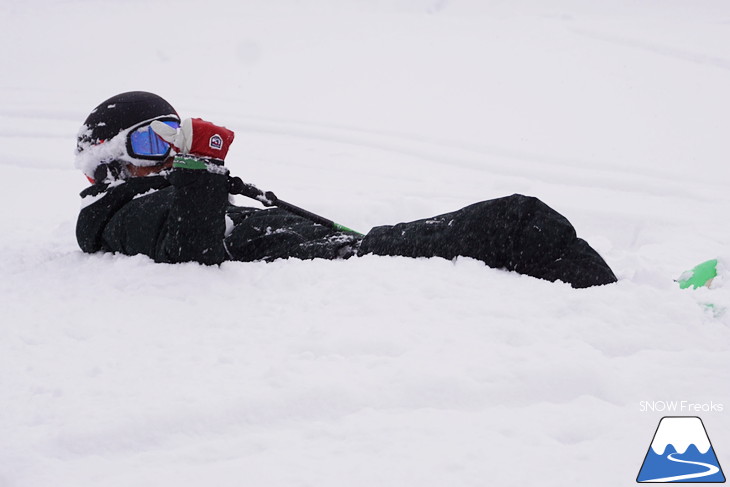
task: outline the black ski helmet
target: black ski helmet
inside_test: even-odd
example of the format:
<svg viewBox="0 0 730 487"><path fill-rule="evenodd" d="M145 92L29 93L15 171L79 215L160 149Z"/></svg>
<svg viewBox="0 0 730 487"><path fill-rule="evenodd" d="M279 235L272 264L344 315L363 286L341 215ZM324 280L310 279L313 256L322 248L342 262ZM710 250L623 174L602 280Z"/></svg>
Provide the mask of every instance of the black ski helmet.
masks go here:
<svg viewBox="0 0 730 487"><path fill-rule="evenodd" d="M116 95L99 104L89 115L80 129L77 137L76 166L92 179L98 165L116 162L129 163L140 166L151 166L161 162L161 157L140 157L130 153L126 136L130 129L151 120L168 120L181 122L177 112L166 100L155 94L142 91L132 91Z"/></svg>

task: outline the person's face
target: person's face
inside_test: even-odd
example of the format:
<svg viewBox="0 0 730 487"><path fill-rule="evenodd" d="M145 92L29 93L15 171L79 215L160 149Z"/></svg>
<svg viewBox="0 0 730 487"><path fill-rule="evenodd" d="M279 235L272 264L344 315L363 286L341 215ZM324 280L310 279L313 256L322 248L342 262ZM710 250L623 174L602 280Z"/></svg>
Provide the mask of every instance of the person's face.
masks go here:
<svg viewBox="0 0 730 487"><path fill-rule="evenodd" d="M164 170L172 168L173 158L174 157L170 157L159 164L152 166L138 166L131 164L126 164L126 169L130 177L143 177L158 173Z"/></svg>

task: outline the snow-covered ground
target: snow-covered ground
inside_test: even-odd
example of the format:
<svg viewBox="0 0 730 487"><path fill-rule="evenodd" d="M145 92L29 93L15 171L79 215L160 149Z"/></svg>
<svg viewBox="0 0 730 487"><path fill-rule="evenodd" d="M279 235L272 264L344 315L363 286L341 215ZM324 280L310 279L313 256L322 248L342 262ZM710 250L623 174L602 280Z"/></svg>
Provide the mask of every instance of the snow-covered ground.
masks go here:
<svg viewBox="0 0 730 487"><path fill-rule="evenodd" d="M641 412L641 401L674 400L723 405L723 411L674 411L702 417L721 464L730 465L730 313L730 286L681 292L672 279L702 260L729 254L730 168L730 5L724 0L579 1L475 0L192 1L6 0L0 4L0 249L0 486L340 486L625 485L633 483L662 412ZM620 276L617 285L581 290L487 268L477 261L369 257L340 261L158 265L143 257L82 254L75 243L74 226L85 178L72 166L76 132L89 111L104 99L127 90L152 90L169 100L183 116L202 116L238 132L227 163L233 173L281 197L359 230L448 212L472 202L519 192L537 196L568 217Z"/></svg>

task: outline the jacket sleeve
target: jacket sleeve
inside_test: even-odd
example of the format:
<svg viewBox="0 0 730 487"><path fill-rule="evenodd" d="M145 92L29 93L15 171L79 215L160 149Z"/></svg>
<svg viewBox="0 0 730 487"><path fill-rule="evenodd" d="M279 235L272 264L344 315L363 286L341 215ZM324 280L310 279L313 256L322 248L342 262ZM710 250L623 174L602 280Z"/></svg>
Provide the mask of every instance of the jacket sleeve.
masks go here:
<svg viewBox="0 0 730 487"><path fill-rule="evenodd" d="M102 250L130 255L145 254L156 261L170 263L192 261L208 264L216 264L225 260L226 253L223 244L225 228L225 210L228 203L227 175L201 171L176 169L165 178L159 177L131 179L121 185L82 195L92 201L81 210L77 224L77 239L81 248L87 253Z"/></svg>
<svg viewBox="0 0 730 487"><path fill-rule="evenodd" d="M102 237L104 230L116 214L126 205L142 194L170 185L163 176L154 177L133 179L117 185L96 184L88 188L81 193L82 203L76 226L76 235L79 246L84 252L91 253L101 250L115 250L104 248Z"/></svg>
<svg viewBox="0 0 730 487"><path fill-rule="evenodd" d="M169 263L193 261L205 264L218 264L224 261L227 256L224 245L225 223L225 214L228 203L228 174L186 169L176 169L168 176L172 186L170 209L157 242L154 257L155 261Z"/></svg>

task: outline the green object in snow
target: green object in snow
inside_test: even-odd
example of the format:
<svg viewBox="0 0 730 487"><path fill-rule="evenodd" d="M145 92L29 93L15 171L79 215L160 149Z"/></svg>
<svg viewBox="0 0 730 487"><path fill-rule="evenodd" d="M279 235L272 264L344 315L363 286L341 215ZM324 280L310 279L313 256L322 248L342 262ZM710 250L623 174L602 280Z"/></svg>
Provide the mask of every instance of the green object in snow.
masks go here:
<svg viewBox="0 0 730 487"><path fill-rule="evenodd" d="M681 289L685 289L691 287L694 289L705 286L709 286L711 282L717 275L717 259L712 259L695 266L692 270L686 271L680 276L677 282L679 283Z"/></svg>

